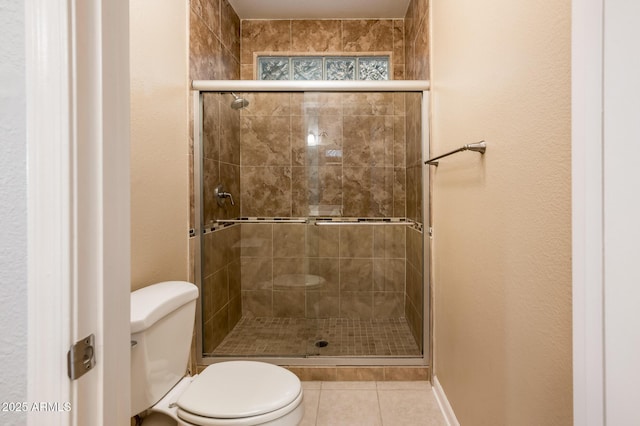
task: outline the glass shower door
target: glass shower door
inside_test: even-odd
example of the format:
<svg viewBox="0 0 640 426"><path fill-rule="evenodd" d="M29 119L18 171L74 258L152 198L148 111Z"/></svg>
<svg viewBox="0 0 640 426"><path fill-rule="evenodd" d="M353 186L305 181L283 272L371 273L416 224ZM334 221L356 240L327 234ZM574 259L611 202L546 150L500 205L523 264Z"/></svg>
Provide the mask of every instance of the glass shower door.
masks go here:
<svg viewBox="0 0 640 426"><path fill-rule="evenodd" d="M273 92L229 93L206 92L202 94L202 144L195 160L200 162L202 207L195 215L200 217L203 233L201 237L202 339L204 356L229 357L414 357L422 355L423 315L421 113L421 92L402 93L386 92Z"/></svg>

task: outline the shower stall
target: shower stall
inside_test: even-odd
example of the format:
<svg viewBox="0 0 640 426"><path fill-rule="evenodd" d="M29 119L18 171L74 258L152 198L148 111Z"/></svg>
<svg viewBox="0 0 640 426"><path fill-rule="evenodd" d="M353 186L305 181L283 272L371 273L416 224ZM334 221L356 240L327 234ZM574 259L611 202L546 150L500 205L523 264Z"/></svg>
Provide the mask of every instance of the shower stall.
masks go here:
<svg viewBox="0 0 640 426"><path fill-rule="evenodd" d="M319 81L194 81L194 156L195 274L201 296L196 328L199 363L253 357L289 365L426 365L429 357L428 175L423 173L423 162L428 154L428 81L343 82Z"/></svg>

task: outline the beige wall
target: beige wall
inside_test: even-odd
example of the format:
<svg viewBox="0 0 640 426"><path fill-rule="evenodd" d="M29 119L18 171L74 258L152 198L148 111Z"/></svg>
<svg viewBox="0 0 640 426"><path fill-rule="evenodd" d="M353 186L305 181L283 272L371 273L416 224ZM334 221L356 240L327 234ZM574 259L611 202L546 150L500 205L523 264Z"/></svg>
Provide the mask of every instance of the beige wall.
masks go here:
<svg viewBox="0 0 640 426"><path fill-rule="evenodd" d="M132 290L163 280L186 280L188 276L189 169L188 162L188 3L169 0L132 0L130 4L131 124L131 280Z"/></svg>
<svg viewBox="0 0 640 426"><path fill-rule="evenodd" d="M535 2L504 0L478 2L466 0L432 0L432 69L433 99L432 154L439 154L485 138L489 146L484 156L468 151L443 160L437 169L432 168L434 241L435 373L462 425L572 425L571 269L570 130L570 0L544 0Z"/></svg>

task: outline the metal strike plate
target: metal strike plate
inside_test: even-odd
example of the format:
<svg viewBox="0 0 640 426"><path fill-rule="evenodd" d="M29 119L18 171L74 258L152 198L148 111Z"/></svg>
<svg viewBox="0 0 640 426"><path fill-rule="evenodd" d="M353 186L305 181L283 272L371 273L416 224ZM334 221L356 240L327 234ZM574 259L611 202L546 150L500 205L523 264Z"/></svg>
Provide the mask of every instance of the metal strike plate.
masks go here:
<svg viewBox="0 0 640 426"><path fill-rule="evenodd" d="M73 344L67 354L68 370L68 375L73 380L77 379L93 368L96 362L95 357L94 344L95 338L93 334Z"/></svg>

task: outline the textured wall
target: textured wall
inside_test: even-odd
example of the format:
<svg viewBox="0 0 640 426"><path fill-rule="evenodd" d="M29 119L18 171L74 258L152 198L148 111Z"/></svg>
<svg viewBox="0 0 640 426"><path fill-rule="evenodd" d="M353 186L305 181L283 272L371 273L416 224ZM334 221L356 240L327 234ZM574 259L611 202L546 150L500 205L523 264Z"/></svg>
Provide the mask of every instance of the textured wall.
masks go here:
<svg viewBox="0 0 640 426"><path fill-rule="evenodd" d="M187 6L181 2L167 1L133 0L130 5L131 17L131 216L132 290L160 281L171 280L186 280L188 276L188 204L189 200L188 135L188 74Z"/></svg>
<svg viewBox="0 0 640 426"><path fill-rule="evenodd" d="M448 0L432 0L432 152L436 155L485 138L489 146L486 155L464 152L441 161L437 169L432 168L433 196L435 307L435 373L462 425L566 425L572 423L571 230L570 143L570 109L571 9L569 0L547 0L535 2Z"/></svg>
<svg viewBox="0 0 640 426"><path fill-rule="evenodd" d="M0 281L2 289L0 293L0 384L1 402L26 402L27 348L27 250L26 241L27 231L26 202L26 110L25 99L24 6L21 0L0 0L0 26L4 29L0 42L0 137L1 142L0 155ZM0 412L0 422L4 425L22 425L27 419L23 413Z"/></svg>

